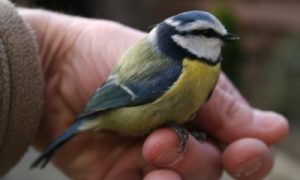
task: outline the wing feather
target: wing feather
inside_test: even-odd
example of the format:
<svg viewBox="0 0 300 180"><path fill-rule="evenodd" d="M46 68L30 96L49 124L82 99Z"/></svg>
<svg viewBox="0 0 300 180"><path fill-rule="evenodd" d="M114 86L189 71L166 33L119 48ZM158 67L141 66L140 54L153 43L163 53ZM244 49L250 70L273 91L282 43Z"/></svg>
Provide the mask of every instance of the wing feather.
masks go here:
<svg viewBox="0 0 300 180"><path fill-rule="evenodd" d="M148 41L140 41L137 45L130 49L126 55L122 58L127 60L125 61L121 61L110 77L96 92L89 102L84 110L79 116L79 118L99 113L103 111L126 106L131 106L143 104L156 100L158 98L173 85L180 75L182 70L182 63L169 59L154 51L154 49Z"/></svg>

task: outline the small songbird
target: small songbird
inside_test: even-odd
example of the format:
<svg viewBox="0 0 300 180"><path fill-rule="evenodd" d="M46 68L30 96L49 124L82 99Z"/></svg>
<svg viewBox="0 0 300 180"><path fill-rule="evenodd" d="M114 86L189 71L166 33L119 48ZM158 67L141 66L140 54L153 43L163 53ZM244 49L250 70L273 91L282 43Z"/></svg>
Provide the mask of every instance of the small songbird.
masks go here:
<svg viewBox="0 0 300 180"><path fill-rule="evenodd" d="M43 169L56 151L65 143L77 134L87 131L94 130L111 130L124 135L137 136L144 135L155 129L166 125L170 125L180 137L181 144L185 146L186 136L185 132L180 125L188 121L193 115L207 100L217 82L220 73L221 49L226 42L237 40L238 36L228 33L220 21L210 13L201 11L189 11L171 17L156 25L147 36L136 43L124 53L119 62L105 83L100 86L87 104L85 108L77 117L72 126L50 144L32 164L32 168L39 166Z"/></svg>

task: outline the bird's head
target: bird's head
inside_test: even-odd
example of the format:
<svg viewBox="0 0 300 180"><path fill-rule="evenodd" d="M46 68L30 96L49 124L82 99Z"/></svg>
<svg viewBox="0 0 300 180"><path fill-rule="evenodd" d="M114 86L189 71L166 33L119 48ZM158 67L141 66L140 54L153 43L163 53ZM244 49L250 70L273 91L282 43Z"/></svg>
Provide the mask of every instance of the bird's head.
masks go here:
<svg viewBox="0 0 300 180"><path fill-rule="evenodd" d="M157 49L167 56L173 59L178 60L183 60L184 58L188 58L201 59L205 61L210 64L215 64L219 62L220 58L221 49L224 43L227 42L239 39L238 37L232 34L228 33L222 23L213 15L207 12L199 11L189 11L171 17L165 20L159 24L150 32L148 37L157 47Z"/></svg>

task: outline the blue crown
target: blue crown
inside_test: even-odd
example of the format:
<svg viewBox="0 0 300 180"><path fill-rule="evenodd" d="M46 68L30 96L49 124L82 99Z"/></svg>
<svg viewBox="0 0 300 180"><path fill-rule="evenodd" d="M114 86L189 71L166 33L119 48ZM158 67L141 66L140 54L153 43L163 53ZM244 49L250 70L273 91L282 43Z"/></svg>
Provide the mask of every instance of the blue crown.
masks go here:
<svg viewBox="0 0 300 180"><path fill-rule="evenodd" d="M207 12L201 11L191 11L187 12L181 13L172 17L172 21L173 20L180 23L180 25L184 25L195 21L198 20L206 21L209 22L214 23L215 21L215 20L211 14Z"/></svg>

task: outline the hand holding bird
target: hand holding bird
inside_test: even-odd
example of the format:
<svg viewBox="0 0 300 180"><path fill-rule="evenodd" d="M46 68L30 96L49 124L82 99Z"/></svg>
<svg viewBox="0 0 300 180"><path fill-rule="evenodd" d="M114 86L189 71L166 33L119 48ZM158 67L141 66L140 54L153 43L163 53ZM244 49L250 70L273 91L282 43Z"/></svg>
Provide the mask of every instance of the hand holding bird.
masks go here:
<svg viewBox="0 0 300 180"><path fill-rule="evenodd" d="M113 62L108 60L116 60L116 57L108 58L103 57L115 56L117 53L111 53L104 55L103 52L99 52L100 46L98 43L104 40L107 35L97 34L96 32L103 28L103 24L97 26L94 20L77 19L77 23L81 22L81 26L89 24L86 30L86 36L82 36L78 38L75 33L82 31L71 25L70 29L74 28L73 34L67 34L71 37L77 37L76 44L72 44L65 41L66 45L66 49L55 49L53 44L44 44L44 48L51 46L59 56L64 61L59 61L53 58L58 56L43 56L43 60L62 65L60 66L45 66L45 77L49 81L46 93L50 98L46 99L45 107L47 115L41 128L42 140L39 141L45 144L45 138L51 140L63 132L70 124L88 99L92 92L98 82L103 80ZM64 170L67 174L76 177L77 173L85 167L93 172L93 168L96 174L90 173L81 173L81 175L97 175L103 174L105 164L114 159L111 155L117 155L119 165L126 162L132 165L140 164L139 167L145 168L143 161L138 153L141 149L141 142L130 139L125 140L118 136L110 133L103 135L93 133L77 137L71 142L65 145L57 155L56 161ZM181 169L170 168L186 177L188 176L187 169L193 169L191 164L186 158L190 157L199 158L199 154L203 159L203 167L199 163L197 169L206 167L211 170L205 175L216 176L220 175L220 169L215 166L219 159L220 154L218 150L206 143L200 144L191 138L187 142L187 149L190 149L178 163L181 165ZM271 113L264 113L258 115L267 119L277 119L278 127L269 132L261 132L259 137L256 136L257 133L255 129L249 130L254 137L271 144L282 138L286 131L286 125L282 118ZM108 25L104 28L113 34L108 39L120 41L118 38L133 37L122 42L128 45L119 49L114 48L114 52L120 50L118 55L132 43L143 36L141 33L120 26L113 23L111 27L107 21ZM217 129L210 128L216 126L212 120L212 124L202 122L202 126L221 140L227 142L232 142L236 139L243 137L243 134L235 134L227 128L227 122L220 118L224 128L217 133ZM151 155L147 149L152 146L155 138L158 144L159 142L155 136L168 135L165 144L170 145L178 143L178 137L167 130L163 129L155 132L149 137L144 145L144 155L148 161ZM237 99L238 102L241 102L236 92L228 89L228 86L220 87L219 89L212 97L212 102L217 102L213 97L220 96L226 100L228 94ZM82 42L98 44L98 48L94 46L86 50L82 50ZM239 124L243 127L247 129L252 120L248 119ZM77 55L85 57L87 54L94 55L85 61L79 60ZM91 158L87 157L100 151L104 154ZM189 151L196 148L204 154L199 153L191 155L194 151ZM70 58L68 48L74 49L72 58ZM254 110L243 102L243 106L247 107L250 112ZM61 16L63 15L47 14L47 16ZM228 85L228 81L223 79L222 83ZM211 105L208 103L207 107L214 111ZM226 96L218 91L228 92ZM123 32L118 37L115 32ZM101 158L107 156L111 157L106 160ZM88 70L88 76L82 74ZM245 122L249 123L246 128L244 125ZM210 112L204 116L210 117ZM55 72L57 76L50 76ZM105 46L110 46L110 43L106 43ZM71 17L65 17L62 21L67 19ZM34 20L31 19L32 23L34 27ZM274 138L276 132L278 138ZM84 84L87 86L80 86L80 84ZM56 24L56 28L61 26ZM102 56L104 60L99 60ZM270 152L267 148L265 152ZM54 26L53 21L50 25ZM92 161L96 164L91 165ZM168 146L162 147L160 148L167 148ZM118 169L119 166L113 166ZM157 172L153 171L152 175ZM95 64L98 64L96 69ZM238 123L238 120L233 122ZM85 83L78 83L81 81ZM106 74L100 73L106 72ZM251 117L245 117L246 119Z"/></svg>

